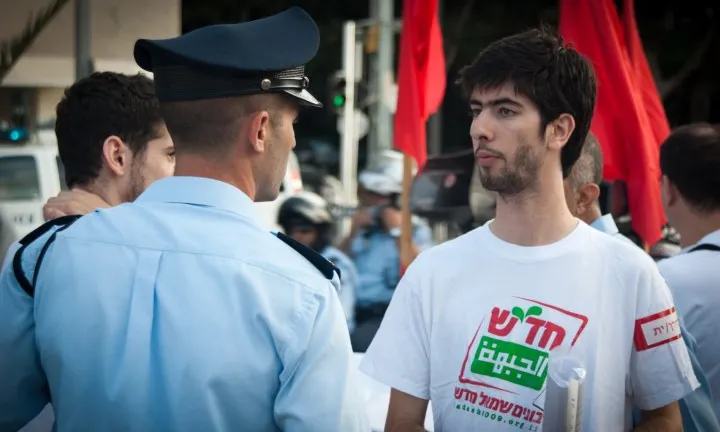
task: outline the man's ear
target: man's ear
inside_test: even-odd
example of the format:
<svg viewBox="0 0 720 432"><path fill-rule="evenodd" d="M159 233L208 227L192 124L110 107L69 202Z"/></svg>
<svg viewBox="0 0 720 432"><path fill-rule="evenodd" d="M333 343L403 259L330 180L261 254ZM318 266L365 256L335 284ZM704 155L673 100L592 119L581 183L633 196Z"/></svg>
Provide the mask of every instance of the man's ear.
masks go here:
<svg viewBox="0 0 720 432"><path fill-rule="evenodd" d="M567 142L575 129L575 122L574 117L569 114L561 114L558 118L549 123L546 130L547 136L548 148L555 150L561 150Z"/></svg>
<svg viewBox="0 0 720 432"><path fill-rule="evenodd" d="M579 187L576 194L577 198L578 213L583 214L594 205L595 205L599 197L600 193L600 189L597 184L592 183L588 183Z"/></svg>
<svg viewBox="0 0 720 432"><path fill-rule="evenodd" d="M122 139L114 135L107 138L103 143L102 152L104 165L113 173L118 176L124 175L130 167L132 160L132 152Z"/></svg>
<svg viewBox="0 0 720 432"><path fill-rule="evenodd" d="M247 121L248 128L247 131L249 141L253 150L258 153L262 153L266 151L267 145L267 140L269 135L270 123L270 115L268 111L260 111L250 115Z"/></svg>

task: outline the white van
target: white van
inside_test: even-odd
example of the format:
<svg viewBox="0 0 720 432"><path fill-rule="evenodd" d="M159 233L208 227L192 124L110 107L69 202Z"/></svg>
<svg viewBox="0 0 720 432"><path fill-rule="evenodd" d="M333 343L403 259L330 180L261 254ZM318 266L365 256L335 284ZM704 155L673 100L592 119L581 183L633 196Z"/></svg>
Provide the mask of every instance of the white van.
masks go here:
<svg viewBox="0 0 720 432"><path fill-rule="evenodd" d="M64 171L58 153L54 131L41 131L32 137L27 144L10 144L0 143L0 209L14 224L20 236L25 235L43 223L42 207L47 200L66 188L64 180Z"/></svg>
<svg viewBox="0 0 720 432"><path fill-rule="evenodd" d="M0 143L0 210L14 223L19 235L23 236L44 223L42 209L45 202L67 188L64 179L64 169L58 154L56 137L53 130L41 130L35 134L27 144L10 144ZM268 229L279 230L277 223L277 214L280 206L286 198L301 191L303 187L298 160L294 153L291 153L285 178L281 188L280 196L274 202L257 203L261 214L266 222Z"/></svg>

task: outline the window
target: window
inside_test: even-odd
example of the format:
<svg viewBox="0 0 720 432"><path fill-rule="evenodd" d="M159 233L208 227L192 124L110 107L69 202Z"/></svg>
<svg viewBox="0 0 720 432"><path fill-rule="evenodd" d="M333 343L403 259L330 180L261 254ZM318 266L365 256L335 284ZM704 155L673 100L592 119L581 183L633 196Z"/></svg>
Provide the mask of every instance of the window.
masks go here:
<svg viewBox="0 0 720 432"><path fill-rule="evenodd" d="M65 180L65 171L64 166L60 157L56 156L57 169L58 171L61 190L66 190L69 188L68 187Z"/></svg>
<svg viewBox="0 0 720 432"><path fill-rule="evenodd" d="M7 156L5 157L0 157L0 201L12 201L31 200L39 198L41 195L37 164L34 156Z"/></svg>

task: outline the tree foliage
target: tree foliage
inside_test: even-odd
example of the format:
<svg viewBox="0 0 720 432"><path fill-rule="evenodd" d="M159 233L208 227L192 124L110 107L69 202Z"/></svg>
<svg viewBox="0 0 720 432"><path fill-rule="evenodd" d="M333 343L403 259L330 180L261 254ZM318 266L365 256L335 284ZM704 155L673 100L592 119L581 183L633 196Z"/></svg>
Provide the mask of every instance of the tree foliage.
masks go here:
<svg viewBox="0 0 720 432"><path fill-rule="evenodd" d="M50 4L39 12L31 14L25 27L20 34L8 40L0 41L0 84L25 52L29 49L40 34L70 0L53 0Z"/></svg>

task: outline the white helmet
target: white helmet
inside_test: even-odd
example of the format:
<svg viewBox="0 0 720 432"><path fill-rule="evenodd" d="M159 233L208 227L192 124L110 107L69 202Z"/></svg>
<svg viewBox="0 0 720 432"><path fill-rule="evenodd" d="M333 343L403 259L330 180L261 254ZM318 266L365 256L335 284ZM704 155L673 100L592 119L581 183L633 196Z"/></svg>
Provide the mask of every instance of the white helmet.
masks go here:
<svg viewBox="0 0 720 432"><path fill-rule="evenodd" d="M359 174L358 182L363 188L380 195L385 195L400 194L402 191L403 169L403 154L393 150L385 150L380 155L377 162Z"/></svg>

